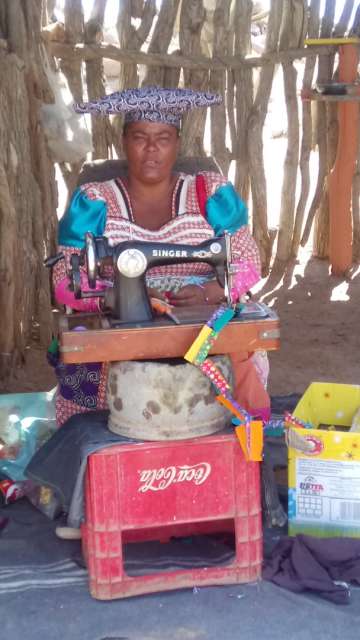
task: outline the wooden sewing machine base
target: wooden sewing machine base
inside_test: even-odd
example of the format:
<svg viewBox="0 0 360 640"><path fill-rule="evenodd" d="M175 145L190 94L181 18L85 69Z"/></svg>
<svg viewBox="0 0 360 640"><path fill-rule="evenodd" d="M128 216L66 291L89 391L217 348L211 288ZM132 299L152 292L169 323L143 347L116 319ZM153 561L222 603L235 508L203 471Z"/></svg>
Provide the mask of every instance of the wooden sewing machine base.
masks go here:
<svg viewBox="0 0 360 640"><path fill-rule="evenodd" d="M137 324L120 324L116 328L112 328L106 315L96 314L84 314L62 315L59 322L61 360L65 363L105 362L125 360L138 360L183 357L197 336L202 327L210 318L216 307L207 306L176 308L176 314L181 323L177 325L171 320L162 316L150 322ZM275 350L279 349L280 343L279 318L273 310L261 304L267 316L255 319L234 318L221 332L210 354L222 354L240 351Z"/></svg>

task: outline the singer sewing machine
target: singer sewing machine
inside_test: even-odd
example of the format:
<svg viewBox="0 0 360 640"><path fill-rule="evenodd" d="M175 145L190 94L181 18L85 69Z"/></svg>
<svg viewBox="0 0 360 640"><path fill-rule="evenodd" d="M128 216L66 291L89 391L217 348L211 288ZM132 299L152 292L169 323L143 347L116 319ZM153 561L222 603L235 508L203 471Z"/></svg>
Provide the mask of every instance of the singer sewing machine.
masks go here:
<svg viewBox="0 0 360 640"><path fill-rule="evenodd" d="M98 291L90 291L84 292L81 287L80 266L86 266L89 288L95 290L97 278L101 277L106 266L112 266L114 271L114 283L113 287L100 294L105 300L105 307L111 310L111 326L127 323L138 323L152 321L154 316L150 303L146 285L146 273L150 268L162 265L169 265L175 263L203 262L207 263L213 268L218 281L228 296L228 283L232 267L231 257L230 236L226 235L218 239L212 239L195 246L182 244L153 243L138 241L126 241L111 247L106 237L95 237L90 233L85 233L85 249L80 256L74 253L71 259L71 278L73 290L76 298L99 296Z"/></svg>
<svg viewBox="0 0 360 640"><path fill-rule="evenodd" d="M104 313L62 315L59 323L60 349L63 362L72 363L99 361L134 360L182 357L196 337L202 326L209 318L215 307L205 304L199 307L176 308L176 324L170 317L154 315L146 286L146 273L151 267L187 262L202 262L211 266L229 304L234 269L229 234L194 245L126 241L112 246L106 237L94 237L90 232L85 235L85 247L80 254L72 254L70 262L70 286L76 298L102 297ZM218 354L241 350L252 351L258 349L273 350L279 348L279 322L275 313L264 305L257 305L253 313L239 313L222 332L212 352ZM101 279L109 266L113 267L114 283L101 292L96 287L97 280ZM88 286L84 290L80 268L86 268ZM45 263L51 267L64 256L59 254Z"/></svg>

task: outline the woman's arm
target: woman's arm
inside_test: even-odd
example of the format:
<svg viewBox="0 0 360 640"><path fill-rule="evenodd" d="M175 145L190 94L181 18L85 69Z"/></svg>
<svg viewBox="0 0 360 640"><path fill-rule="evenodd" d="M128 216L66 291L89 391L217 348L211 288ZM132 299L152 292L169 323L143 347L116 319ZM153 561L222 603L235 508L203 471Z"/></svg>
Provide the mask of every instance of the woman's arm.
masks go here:
<svg viewBox="0 0 360 640"><path fill-rule="evenodd" d="M232 262L249 262L260 275L261 271L261 264L259 251L247 224L247 208L226 178L216 173L205 172L201 174L201 181L197 180L197 197L200 212L213 227L216 235L222 235L226 229L231 233ZM189 285L184 287L176 294L172 294L169 298L169 302L175 306L187 306L199 304L218 304L225 300L224 291L215 279L200 285Z"/></svg>
<svg viewBox="0 0 360 640"><path fill-rule="evenodd" d="M105 227L107 207L105 200L101 196L94 183L80 187L74 193L69 206L60 222L58 235L59 241L58 250L64 254L65 259L60 261L54 266L52 274L55 298L58 303L68 306L77 311L90 312L99 310L99 297L93 298L76 299L73 293L69 287L70 281L68 274L70 267L70 259L72 254L80 254L81 250L85 245L84 239L86 231L90 231L96 235L102 235ZM83 290L88 290L86 269L83 265L80 269L81 285ZM100 291L104 289L105 285L98 281L96 289Z"/></svg>

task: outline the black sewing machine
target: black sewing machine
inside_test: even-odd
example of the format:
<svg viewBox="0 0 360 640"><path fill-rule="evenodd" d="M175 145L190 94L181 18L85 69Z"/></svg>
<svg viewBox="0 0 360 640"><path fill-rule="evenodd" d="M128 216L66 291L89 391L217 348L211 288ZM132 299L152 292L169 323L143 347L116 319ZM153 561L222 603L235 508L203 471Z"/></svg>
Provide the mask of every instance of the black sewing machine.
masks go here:
<svg viewBox="0 0 360 640"><path fill-rule="evenodd" d="M146 285L146 271L155 266L179 263L200 262L209 264L214 270L216 278L229 302L229 281L232 271L230 234L208 240L196 245L127 241L111 246L105 236L96 237L91 233L85 233L85 248L78 254L72 254L70 261L70 285L76 298L101 297L105 298L105 307L111 311L113 322L130 323L148 322L154 318ZM103 278L106 266L113 266L115 284L104 291L95 290L97 278ZM88 282L90 291L84 291L81 284L80 267L86 267ZM65 258L61 253L45 262L46 266L53 266L57 260Z"/></svg>
<svg viewBox="0 0 360 640"><path fill-rule="evenodd" d="M216 307L206 304L195 307L180 307L175 310L179 325L164 317L154 319L146 285L146 272L151 267L182 262L204 262L212 267L229 303L236 266L232 261L229 235L208 240L196 246L134 241L129 241L110 246L106 237L95 237L89 232L86 236L85 248L78 254L72 254L70 262L70 286L77 298L101 296L105 298L104 305L109 312L99 314L93 313L60 314L59 321L60 350L63 363L108 362L121 360L146 359L172 358L182 357L194 340L202 327ZM273 350L279 348L279 321L275 312L261 303L252 303L246 307L256 305L260 308L254 312L243 314L243 310L238 313L221 334L213 349L212 353L227 353L234 349L235 342L237 350L252 351L258 349ZM113 267L114 283L101 292L95 289L97 279L105 279L108 265ZM88 290L82 291L80 267L86 267ZM65 259L61 253L46 260L45 265L51 268L58 260ZM73 331L80 326L87 331Z"/></svg>

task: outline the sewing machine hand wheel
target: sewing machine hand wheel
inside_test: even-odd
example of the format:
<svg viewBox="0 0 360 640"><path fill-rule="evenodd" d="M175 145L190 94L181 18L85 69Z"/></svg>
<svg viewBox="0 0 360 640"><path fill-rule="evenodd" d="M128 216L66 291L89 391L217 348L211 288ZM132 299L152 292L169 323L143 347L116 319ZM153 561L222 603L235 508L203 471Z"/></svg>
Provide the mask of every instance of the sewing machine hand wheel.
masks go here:
<svg viewBox="0 0 360 640"><path fill-rule="evenodd" d="M82 296L81 285L81 281L80 266L82 263L81 256L75 253L70 256L70 266L71 264L70 274L71 288L74 293L74 297L79 300Z"/></svg>
<svg viewBox="0 0 360 640"><path fill-rule="evenodd" d="M90 289L95 289L96 287L97 264L96 251L95 240L93 234L88 231L85 235L85 248L86 260L88 283Z"/></svg>

